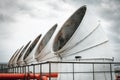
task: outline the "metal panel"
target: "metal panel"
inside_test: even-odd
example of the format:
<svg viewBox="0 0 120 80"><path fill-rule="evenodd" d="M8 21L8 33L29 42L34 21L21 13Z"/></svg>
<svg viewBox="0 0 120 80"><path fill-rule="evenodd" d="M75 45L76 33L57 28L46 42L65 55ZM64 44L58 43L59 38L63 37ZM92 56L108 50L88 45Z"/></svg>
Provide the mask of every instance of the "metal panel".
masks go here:
<svg viewBox="0 0 120 80"><path fill-rule="evenodd" d="M36 60L38 61L42 58L49 54L50 54L49 57L52 55L53 58L53 56L51 53L50 55L51 51L52 41L51 43L53 35L57 27L57 24L55 24L45 35L39 44L36 51L35 56Z"/></svg>

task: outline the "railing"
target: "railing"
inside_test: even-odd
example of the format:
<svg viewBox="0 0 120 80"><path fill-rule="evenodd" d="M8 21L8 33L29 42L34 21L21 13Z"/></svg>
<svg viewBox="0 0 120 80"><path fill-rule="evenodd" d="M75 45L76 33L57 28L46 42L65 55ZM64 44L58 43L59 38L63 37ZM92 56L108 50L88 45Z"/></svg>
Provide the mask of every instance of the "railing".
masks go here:
<svg viewBox="0 0 120 80"><path fill-rule="evenodd" d="M7 63L0 63L0 73L4 73L2 72L6 73L7 71Z"/></svg>
<svg viewBox="0 0 120 80"><path fill-rule="evenodd" d="M120 73L120 72L118 69L116 72L115 67L115 65L120 65L120 62L63 62L53 61L50 61L46 62L34 64L22 66L20 66L9 68L5 68L4 70L6 71L7 69L8 73L15 73L26 74L25 76L26 79L27 77L27 80L28 80L28 76L26 76L28 74L33 74L33 77L35 77L36 74L40 74L39 75L40 80L42 80L42 76L48 76L46 77L50 80L54 79L57 80L67 80L65 79L72 80L88 80L86 79L91 80L115 80L115 75L119 75ZM32 78L34 79L36 78Z"/></svg>

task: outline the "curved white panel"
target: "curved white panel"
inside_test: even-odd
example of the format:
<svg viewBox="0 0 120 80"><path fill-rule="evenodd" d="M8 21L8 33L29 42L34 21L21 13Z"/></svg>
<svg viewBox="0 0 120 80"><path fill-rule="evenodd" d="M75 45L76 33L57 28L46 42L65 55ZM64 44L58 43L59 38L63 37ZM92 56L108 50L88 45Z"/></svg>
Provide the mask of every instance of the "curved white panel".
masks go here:
<svg viewBox="0 0 120 80"><path fill-rule="evenodd" d="M8 66L11 67L12 67L12 62L15 56L19 50L20 49L17 49L10 59L8 63Z"/></svg>
<svg viewBox="0 0 120 80"><path fill-rule="evenodd" d="M51 47L53 46L51 46L53 42L52 43L53 39L54 33L56 29L57 25L56 23L45 35L42 39L37 48L35 55L36 60L39 61L46 61L46 60L51 58L54 57L54 54L50 54L51 52ZM53 59L52 58L52 60L53 60Z"/></svg>
<svg viewBox="0 0 120 80"><path fill-rule="evenodd" d="M24 56L23 57L23 62L24 60L26 64L31 64L34 60L34 55L36 50L36 46L37 47L41 37L41 33L39 36L37 36L35 40L31 43Z"/></svg>
<svg viewBox="0 0 120 80"><path fill-rule="evenodd" d="M31 41L29 41L23 49L20 54L17 60L17 65L20 66L24 65L23 57L25 54L30 45Z"/></svg>
<svg viewBox="0 0 120 80"><path fill-rule="evenodd" d="M14 67L17 66L17 59L24 46L22 46L17 53L14 58L12 62L12 63Z"/></svg>

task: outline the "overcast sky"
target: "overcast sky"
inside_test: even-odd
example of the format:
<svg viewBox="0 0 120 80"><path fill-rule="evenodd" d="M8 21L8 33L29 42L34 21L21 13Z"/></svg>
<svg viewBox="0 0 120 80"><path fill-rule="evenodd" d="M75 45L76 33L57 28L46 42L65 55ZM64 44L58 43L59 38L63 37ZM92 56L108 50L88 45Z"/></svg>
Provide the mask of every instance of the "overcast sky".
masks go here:
<svg viewBox="0 0 120 80"><path fill-rule="evenodd" d="M91 12L94 12L94 16L98 17L104 30L107 34L109 39L113 46L114 51L118 53L120 52L120 38L119 33L120 35L120 29L119 25L120 21L120 0L0 0L0 62L8 62L8 61L15 51L23 45L27 43L28 41L32 40L36 37L41 33L44 35L54 24L58 23L58 28L62 27L61 26L71 14L83 5L87 5L91 10Z"/></svg>

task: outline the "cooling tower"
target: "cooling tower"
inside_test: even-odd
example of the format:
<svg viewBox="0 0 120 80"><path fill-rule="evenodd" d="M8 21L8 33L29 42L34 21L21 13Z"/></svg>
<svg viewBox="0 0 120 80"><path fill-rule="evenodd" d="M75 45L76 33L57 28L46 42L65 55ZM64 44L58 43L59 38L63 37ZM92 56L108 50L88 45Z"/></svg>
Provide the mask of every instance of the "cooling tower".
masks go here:
<svg viewBox="0 0 120 80"><path fill-rule="evenodd" d="M55 60L56 59L55 55L51 52L52 43L55 30L56 30L57 24L55 24L45 35L42 39L38 46L36 50L35 57L35 59L39 62L51 60Z"/></svg>
<svg viewBox="0 0 120 80"><path fill-rule="evenodd" d="M14 67L18 66L17 63L17 58L18 58L20 54L23 49L24 46L22 46L19 50L15 56L12 61L12 63Z"/></svg>
<svg viewBox="0 0 120 80"><path fill-rule="evenodd" d="M12 62L15 56L19 50L20 49L17 49L10 59L8 63L8 67L12 67L12 65L13 67Z"/></svg>
<svg viewBox="0 0 120 80"><path fill-rule="evenodd" d="M59 32L57 34L54 40L53 47L53 51L54 51L56 55L58 55L61 59L66 61L67 60L69 61L75 59L75 56L81 56L83 58L95 58L99 57L104 58L110 58L114 57L113 51L111 50L108 39L107 38L101 27L100 22L99 24L98 19L93 16L93 14L91 14L89 9L86 8L86 6L83 6L77 10L63 25Z"/></svg>
<svg viewBox="0 0 120 80"><path fill-rule="evenodd" d="M20 54L17 60L17 65L19 66L23 66L24 64L23 57L25 54L30 45L31 41L29 41L23 49Z"/></svg>
<svg viewBox="0 0 120 80"><path fill-rule="evenodd" d="M37 36L35 40L31 43L24 56L23 55L23 60L25 63L25 65L35 63L34 60L34 54L36 50L36 46L37 47L40 40L41 34L38 36Z"/></svg>
<svg viewBox="0 0 120 80"><path fill-rule="evenodd" d="M60 30L57 34L54 40L53 47L54 54L58 56L62 62L67 61L73 62L71 61L76 61L76 57L77 59L79 56L79 61L82 61L84 58L84 62L112 62L111 58L116 56L114 54L114 53L111 49L109 42L104 32L101 27L100 23L98 23L98 19L94 17L95 16L91 13L91 10L87 9L87 7L86 6L82 6L74 13L73 14L63 25ZM93 80L93 78L92 74L86 73L87 74L82 73L80 74L76 74L74 75L76 79L77 80L81 79L82 80ZM87 64L87 65L84 64L79 66L73 66L75 67L75 71L90 71L93 69L91 68L90 70L90 65ZM94 77L98 80L110 80L109 74L107 73L103 74L96 74ZM61 64L60 66L59 64L59 71L64 71L69 72L71 71L73 67L70 65ZM70 74L65 74L67 75L61 74L60 74L58 80L73 80L73 76ZM107 65L97 65L95 71L98 70L105 69L103 70L109 71L110 69L109 65L105 64Z"/></svg>

